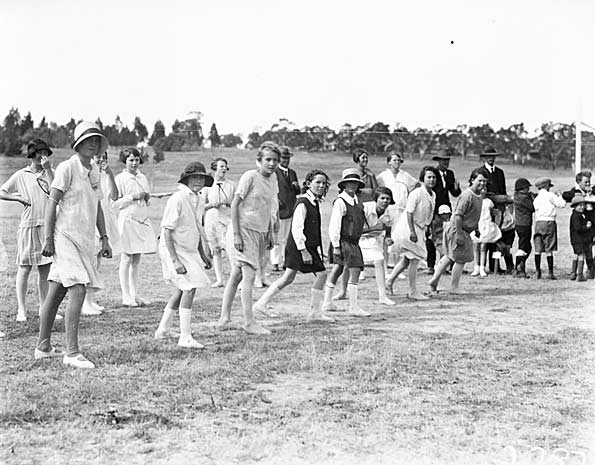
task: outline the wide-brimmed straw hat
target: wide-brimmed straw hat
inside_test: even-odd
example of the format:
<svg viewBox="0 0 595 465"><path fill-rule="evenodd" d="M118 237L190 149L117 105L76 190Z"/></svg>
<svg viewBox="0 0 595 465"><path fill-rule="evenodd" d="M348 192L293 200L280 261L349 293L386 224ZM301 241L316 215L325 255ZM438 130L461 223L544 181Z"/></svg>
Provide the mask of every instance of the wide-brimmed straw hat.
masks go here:
<svg viewBox="0 0 595 465"><path fill-rule="evenodd" d="M449 160L454 156L457 154L453 148L448 148L440 151L433 156L432 155L432 160L436 161L443 160Z"/></svg>
<svg viewBox="0 0 595 465"><path fill-rule="evenodd" d="M205 186L209 187L213 185L213 177L207 173L205 167L202 163L198 162L192 162L186 166L183 172L182 172L178 181L179 183L183 181L187 178L191 176L203 176L205 179Z"/></svg>
<svg viewBox="0 0 595 465"><path fill-rule="evenodd" d="M553 187L553 185L550 178L543 177L536 179L535 184L536 188L540 189L549 187Z"/></svg>
<svg viewBox="0 0 595 465"><path fill-rule="evenodd" d="M45 150L48 152L48 156L52 155L52 151L46 142L41 139L37 138L32 140L28 143L27 150L27 158L33 158L38 151Z"/></svg>
<svg viewBox="0 0 595 465"><path fill-rule="evenodd" d="M582 195L575 195L572 199L570 206L570 207L574 207L581 203L586 203L587 201L586 197Z"/></svg>
<svg viewBox="0 0 595 465"><path fill-rule="evenodd" d="M71 147L75 150L78 145L84 140L90 137L99 136L101 140L101 145L100 149L98 153L104 153L107 149L109 144L107 139L101 131L100 127L95 123L86 121L82 121L75 127L74 134L74 141Z"/></svg>
<svg viewBox="0 0 595 465"><path fill-rule="evenodd" d="M492 156L499 156L500 154L495 148L491 147L488 147L484 152L480 154L481 157Z"/></svg>
<svg viewBox="0 0 595 465"><path fill-rule="evenodd" d="M344 183L350 181L355 181L359 183L360 187L364 187L365 183L361 179L360 174L358 169L354 168L347 168L342 173L342 179L338 183L338 187L343 190Z"/></svg>

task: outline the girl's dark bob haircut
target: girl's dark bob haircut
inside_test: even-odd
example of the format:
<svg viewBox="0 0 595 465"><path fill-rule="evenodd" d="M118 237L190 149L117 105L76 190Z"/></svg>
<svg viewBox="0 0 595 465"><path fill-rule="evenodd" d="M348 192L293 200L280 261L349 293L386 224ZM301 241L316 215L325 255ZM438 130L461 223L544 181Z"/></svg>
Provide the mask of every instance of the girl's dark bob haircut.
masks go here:
<svg viewBox="0 0 595 465"><path fill-rule="evenodd" d="M143 164L144 162L143 158L140 153L139 150L133 147L129 147L122 150L119 155L119 158L122 163L126 163L127 158L130 156L135 156L139 158L140 160L140 164Z"/></svg>

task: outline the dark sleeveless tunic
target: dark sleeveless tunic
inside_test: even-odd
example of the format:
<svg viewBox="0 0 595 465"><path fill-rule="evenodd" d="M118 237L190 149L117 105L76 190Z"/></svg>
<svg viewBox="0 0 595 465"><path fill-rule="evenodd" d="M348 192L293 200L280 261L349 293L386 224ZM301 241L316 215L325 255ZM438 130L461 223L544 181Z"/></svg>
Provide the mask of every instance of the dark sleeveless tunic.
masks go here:
<svg viewBox="0 0 595 465"><path fill-rule="evenodd" d="M342 217L341 226L340 243L342 255L342 260L335 263L332 251L334 249L330 243L329 252L329 260L331 264L337 263L347 267L354 268L358 267L363 269L364 265L363 257L359 245L359 241L362 234L365 221L365 215L362 201L352 206L342 198L340 197L334 201L340 200L343 201L346 207L346 214Z"/></svg>
<svg viewBox="0 0 595 465"><path fill-rule="evenodd" d="M313 205L307 197L300 197L296 203L296 209L299 204L303 204L306 209L306 214L304 222L303 230L306 240L305 242L306 248L312 257L312 264L304 265L301 254L298 250L294 240L293 235L290 230L285 249L285 267L305 273L314 273L324 271L325 269L322 258L321 217L318 205Z"/></svg>

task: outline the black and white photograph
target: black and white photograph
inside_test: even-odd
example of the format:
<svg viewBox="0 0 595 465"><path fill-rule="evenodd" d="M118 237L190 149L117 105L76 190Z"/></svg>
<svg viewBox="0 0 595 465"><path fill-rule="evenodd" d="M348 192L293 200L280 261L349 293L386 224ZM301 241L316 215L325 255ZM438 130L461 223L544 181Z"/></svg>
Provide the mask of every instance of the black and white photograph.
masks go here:
<svg viewBox="0 0 595 465"><path fill-rule="evenodd" d="M595 464L595 7L592 0L418 1L128 0L3 0L0 4L1 77L0 82L0 464L13 465L235 465L582 465Z"/></svg>

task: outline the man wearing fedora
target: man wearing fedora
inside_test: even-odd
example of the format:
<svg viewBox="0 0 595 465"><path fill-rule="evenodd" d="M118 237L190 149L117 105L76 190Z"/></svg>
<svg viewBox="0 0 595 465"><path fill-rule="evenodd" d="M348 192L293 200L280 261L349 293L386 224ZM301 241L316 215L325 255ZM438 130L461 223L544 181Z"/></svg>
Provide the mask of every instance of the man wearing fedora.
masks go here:
<svg viewBox="0 0 595 465"><path fill-rule="evenodd" d="M280 147L281 153L279 164L276 170L277 181L278 185L279 215L280 223L276 243L270 253L270 259L273 266L273 271L278 272L282 269L284 262L284 253L286 244L291 227L292 217L296 202L296 197L300 192L300 188L296 172L292 169L289 166L293 154L287 146Z"/></svg>
<svg viewBox="0 0 595 465"><path fill-rule="evenodd" d="M443 232L443 221L438 213L440 206L447 205L452 212L450 196L457 197L461 194L461 189L453 171L449 169L450 158L456 154L454 148L448 148L441 151L432 157L433 160L438 162L437 169L438 176L434 187L434 191L436 195L436 201L434 213L434 218L428 231L428 236L426 239L427 259L428 273L433 275L436 258L436 250L435 243L437 239L441 240Z"/></svg>

